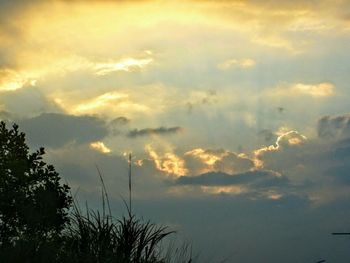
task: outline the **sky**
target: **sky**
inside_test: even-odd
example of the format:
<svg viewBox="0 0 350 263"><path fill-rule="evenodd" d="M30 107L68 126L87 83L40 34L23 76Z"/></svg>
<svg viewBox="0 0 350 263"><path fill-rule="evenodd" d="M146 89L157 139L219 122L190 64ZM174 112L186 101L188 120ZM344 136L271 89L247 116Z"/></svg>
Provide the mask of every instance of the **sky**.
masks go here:
<svg viewBox="0 0 350 263"><path fill-rule="evenodd" d="M127 155L132 152L133 205L135 214L154 222L167 225L178 231L179 238L191 243L201 262L270 262L315 262L321 259L336 263L347 262L350 257L348 238L331 236L332 232L350 231L350 110L349 106L350 60L350 2L345 0L246 0L110 1L50 1L0 0L0 119L10 123L18 123L33 151L43 145L46 150L46 161L53 164L81 201L88 200L92 207L100 206L101 187L96 169L97 164L103 175L115 215L120 217L125 211L121 197L127 197L128 169Z"/></svg>

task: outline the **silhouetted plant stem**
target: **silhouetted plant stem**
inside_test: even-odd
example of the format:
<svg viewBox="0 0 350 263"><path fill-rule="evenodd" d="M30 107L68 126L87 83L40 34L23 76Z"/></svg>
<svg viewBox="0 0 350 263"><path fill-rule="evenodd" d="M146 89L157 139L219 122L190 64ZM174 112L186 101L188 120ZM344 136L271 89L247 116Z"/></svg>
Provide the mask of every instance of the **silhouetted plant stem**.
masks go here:
<svg viewBox="0 0 350 263"><path fill-rule="evenodd" d="M130 152L129 154L129 158L128 160L129 168L128 172L129 182L129 215L131 218L132 214L132 190L131 173L131 161L132 157Z"/></svg>

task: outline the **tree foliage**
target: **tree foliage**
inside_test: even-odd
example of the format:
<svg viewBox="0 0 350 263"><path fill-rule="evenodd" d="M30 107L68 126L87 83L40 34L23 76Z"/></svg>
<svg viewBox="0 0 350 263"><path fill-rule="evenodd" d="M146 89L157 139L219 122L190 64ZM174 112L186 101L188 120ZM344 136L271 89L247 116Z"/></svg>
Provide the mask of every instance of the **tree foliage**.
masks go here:
<svg viewBox="0 0 350 263"><path fill-rule="evenodd" d="M19 131L18 126L14 124L11 129L7 129L5 122L0 122L0 243L2 247L7 246L13 246L19 241L37 239L38 237L42 240L51 238L60 233L68 219L67 209L70 207L71 201L68 184L61 184L59 175L55 170L53 166L47 164L43 161L44 147L31 154L25 140L25 134Z"/></svg>

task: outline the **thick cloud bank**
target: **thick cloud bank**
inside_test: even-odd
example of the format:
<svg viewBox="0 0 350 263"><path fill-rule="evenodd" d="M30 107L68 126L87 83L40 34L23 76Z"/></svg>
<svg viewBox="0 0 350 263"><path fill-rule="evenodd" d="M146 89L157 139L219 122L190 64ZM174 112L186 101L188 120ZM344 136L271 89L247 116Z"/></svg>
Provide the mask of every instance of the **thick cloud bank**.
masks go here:
<svg viewBox="0 0 350 263"><path fill-rule="evenodd" d="M108 132L105 121L93 116L76 116L52 113L45 113L36 117L25 119L19 121L20 126L27 134L29 142L34 145L39 145L56 148L64 145L68 143L86 143L99 140L107 136Z"/></svg>

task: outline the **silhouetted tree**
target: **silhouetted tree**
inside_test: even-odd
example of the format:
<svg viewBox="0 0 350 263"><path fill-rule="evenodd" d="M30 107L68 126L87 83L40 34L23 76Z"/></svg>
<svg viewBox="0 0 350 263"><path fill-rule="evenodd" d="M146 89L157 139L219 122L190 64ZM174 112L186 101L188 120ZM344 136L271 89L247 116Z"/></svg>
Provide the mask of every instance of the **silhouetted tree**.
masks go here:
<svg viewBox="0 0 350 263"><path fill-rule="evenodd" d="M60 183L60 177L52 165L48 165L43 160L44 148L31 154L25 140L25 134L21 132L15 124L9 130L4 122L0 122L0 262L41 263L70 262L74 263L91 262L107 263L111 262L126 263L150 263L193 262L187 248L177 251L162 252L161 243L168 235L174 233L165 227L159 227L154 224L138 220L129 212L129 217L121 220L114 220L111 214L105 215L104 209L102 214L90 210L86 210L86 216L82 214L77 204L74 204L72 213L68 214L68 210L72 203L68 185Z"/></svg>
<svg viewBox="0 0 350 263"><path fill-rule="evenodd" d="M69 192L69 187L65 184L61 184L59 175L55 170L53 166L47 164L43 161L44 147L33 153L29 153L29 148L25 141L25 134L19 131L18 127L15 123L11 129L7 129L5 122L0 122L0 246L2 254L7 248L12 249L24 243L32 245L34 251L38 251L45 240L52 240L59 235L68 220L68 209L72 202Z"/></svg>

